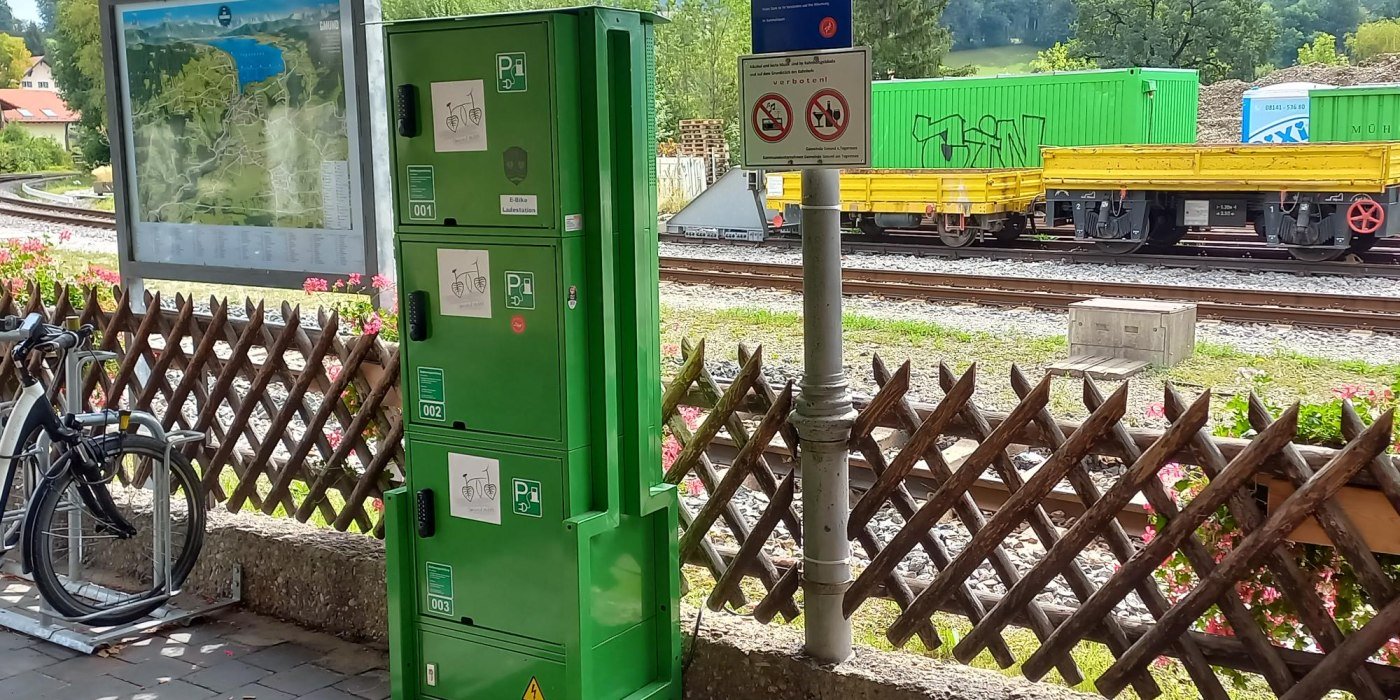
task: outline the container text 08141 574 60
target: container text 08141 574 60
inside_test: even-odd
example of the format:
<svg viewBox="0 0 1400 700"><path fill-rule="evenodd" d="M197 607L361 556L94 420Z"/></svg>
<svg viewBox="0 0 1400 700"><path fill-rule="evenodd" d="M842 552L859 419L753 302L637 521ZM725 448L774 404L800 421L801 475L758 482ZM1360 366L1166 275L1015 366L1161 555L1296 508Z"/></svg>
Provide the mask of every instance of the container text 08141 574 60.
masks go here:
<svg viewBox="0 0 1400 700"><path fill-rule="evenodd" d="M879 168L1025 168L1041 166L1040 147L1122 144L1192 144L1196 139L1199 76L1192 70L1130 68L1013 76L875 81L872 90L872 167Z"/></svg>

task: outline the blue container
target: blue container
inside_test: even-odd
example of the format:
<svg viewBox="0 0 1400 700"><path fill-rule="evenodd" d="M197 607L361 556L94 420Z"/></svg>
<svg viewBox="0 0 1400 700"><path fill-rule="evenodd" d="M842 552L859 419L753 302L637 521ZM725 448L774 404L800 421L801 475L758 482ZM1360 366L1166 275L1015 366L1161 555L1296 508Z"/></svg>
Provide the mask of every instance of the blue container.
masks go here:
<svg viewBox="0 0 1400 700"><path fill-rule="evenodd" d="M1273 143L1305 143L1309 141L1310 113L1309 90L1329 87L1331 86L1315 83L1293 82L1252 89L1245 92L1243 98L1242 142L1262 144Z"/></svg>

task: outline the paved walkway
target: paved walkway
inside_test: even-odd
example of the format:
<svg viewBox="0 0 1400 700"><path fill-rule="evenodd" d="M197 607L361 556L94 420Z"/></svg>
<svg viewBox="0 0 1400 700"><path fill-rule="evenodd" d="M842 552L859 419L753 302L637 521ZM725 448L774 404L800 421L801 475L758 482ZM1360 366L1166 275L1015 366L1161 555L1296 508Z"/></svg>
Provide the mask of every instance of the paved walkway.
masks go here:
<svg viewBox="0 0 1400 700"><path fill-rule="evenodd" d="M59 646L0 629L0 699L31 700L365 700L385 700L390 695L386 653L248 613L233 611L185 628L174 628L149 638L110 649L105 657L81 655Z"/></svg>

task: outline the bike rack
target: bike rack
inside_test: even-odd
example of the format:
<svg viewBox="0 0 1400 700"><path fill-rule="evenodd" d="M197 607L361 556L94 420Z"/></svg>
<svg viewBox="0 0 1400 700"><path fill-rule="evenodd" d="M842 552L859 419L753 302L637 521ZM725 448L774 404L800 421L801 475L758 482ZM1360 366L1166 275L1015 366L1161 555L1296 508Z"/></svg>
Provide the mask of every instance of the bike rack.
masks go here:
<svg viewBox="0 0 1400 700"><path fill-rule="evenodd" d="M229 596L209 603L185 606L175 604L182 591L171 586L170 458L176 448L206 439L204 433L189 430L167 431L152 413L130 412L129 420L166 444L164 469L154 469L147 486L152 494L153 579L163 582L160 593L95 615L72 617L60 616L49 608L33 586L17 595L13 590L15 580L33 582L30 576L23 574L17 562L9 561L0 567L0 627L51 642L88 655L114 642L142 636L157 629L180 624L241 602L241 567L235 565L231 573ZM70 558L66 581L85 597L110 601L127 596L82 578L82 532L77 509L69 509ZM89 351L68 353L63 373L68 387L79 386L88 365L118 359L116 353ZM110 410L84 413L81 394L67 390L64 407L86 428L120 423L120 413ZM166 603L142 619L121 626L90 626L84 622L99 616L149 604L155 598ZM38 467L22 470L19 488L27 507L37 483L37 472L48 467L48 437L41 437L36 456ZM0 534L17 517L23 517L23 510L17 514L6 512L0 520Z"/></svg>

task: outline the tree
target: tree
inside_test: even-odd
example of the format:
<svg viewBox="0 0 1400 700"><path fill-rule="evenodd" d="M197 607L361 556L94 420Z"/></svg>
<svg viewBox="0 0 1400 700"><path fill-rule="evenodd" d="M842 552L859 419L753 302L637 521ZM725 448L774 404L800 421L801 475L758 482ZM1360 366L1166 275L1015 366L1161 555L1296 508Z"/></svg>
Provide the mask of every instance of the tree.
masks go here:
<svg viewBox="0 0 1400 700"><path fill-rule="evenodd" d="M1040 51L1030 64L1032 71L1038 73L1060 71L1069 71L1093 69L1098 67L1094 61L1083 58L1078 55L1083 49L1072 40L1069 44L1057 42L1050 48Z"/></svg>
<svg viewBox="0 0 1400 700"><path fill-rule="evenodd" d="M28 70L32 57L22 38L5 34L0 34L0 86L9 88L18 87L20 80Z"/></svg>
<svg viewBox="0 0 1400 700"><path fill-rule="evenodd" d="M31 54L37 56L43 55L46 51L46 36L43 29L38 22L19 22L19 34L24 41Z"/></svg>
<svg viewBox="0 0 1400 700"><path fill-rule="evenodd" d="M1352 58L1362 60L1384 54L1400 53L1400 20L1391 19L1370 22L1360 25L1353 34L1347 37L1346 46Z"/></svg>
<svg viewBox="0 0 1400 700"><path fill-rule="evenodd" d="M8 3L8 0L0 0L0 33L13 34L17 34L17 24L11 8Z"/></svg>
<svg viewBox="0 0 1400 700"><path fill-rule="evenodd" d="M1310 44L1305 44L1297 50L1297 65L1312 65L1335 66L1345 65L1349 62L1346 56L1338 53L1336 46L1337 42L1335 37L1326 33L1318 33Z"/></svg>
<svg viewBox="0 0 1400 700"><path fill-rule="evenodd" d="M958 0L949 3L942 15L942 23L952 32L953 48L960 49L1001 46L1016 43L1034 46L1045 46L1070 39L1074 13L1073 0Z"/></svg>
<svg viewBox="0 0 1400 700"><path fill-rule="evenodd" d="M1364 18L1364 11L1359 0L1270 0L1277 18L1279 31L1273 55L1274 63L1281 66L1290 65L1295 60L1299 48L1310 41L1319 33L1326 33L1338 38L1354 31Z"/></svg>
<svg viewBox="0 0 1400 700"><path fill-rule="evenodd" d="M940 24L940 18L949 0L863 0L854 4L854 16L855 44L871 47L874 76L882 79L892 72L898 77L909 78L940 76L940 65L953 44L949 30Z"/></svg>
<svg viewBox="0 0 1400 700"><path fill-rule="evenodd" d="M1081 50L1080 57L1093 60L1102 67L1165 67L1197 69L1205 83L1225 78L1252 79L1257 66L1266 62L1274 47L1277 31L1272 11L1255 0L1078 0L1077 38Z"/></svg>
<svg viewBox="0 0 1400 700"><path fill-rule="evenodd" d="M737 58L751 49L750 6L749 0L688 0L674 7L669 16L671 23L657 29L657 94L664 102L669 119L722 118L731 126L738 123L739 98ZM660 130L664 133L674 132L675 124L671 123Z"/></svg>
<svg viewBox="0 0 1400 700"><path fill-rule="evenodd" d="M105 164L110 161L106 130L106 96L96 0L58 0L52 26L53 34L47 57L66 105L80 114L77 141L89 166Z"/></svg>
<svg viewBox="0 0 1400 700"><path fill-rule="evenodd" d="M36 4L40 17L43 28L48 31L52 31L55 29L57 16L57 0L36 0Z"/></svg>

